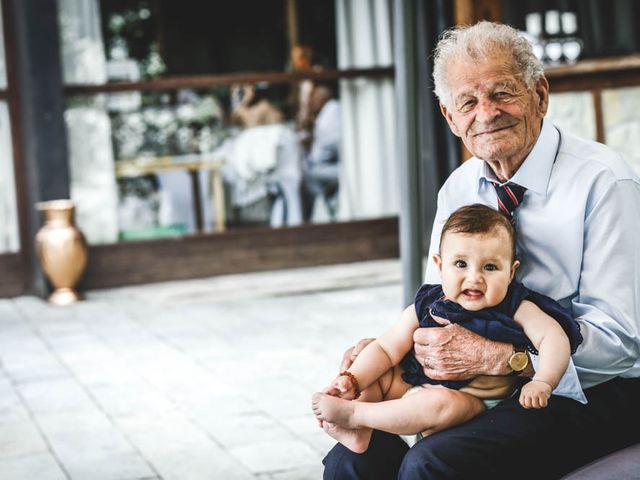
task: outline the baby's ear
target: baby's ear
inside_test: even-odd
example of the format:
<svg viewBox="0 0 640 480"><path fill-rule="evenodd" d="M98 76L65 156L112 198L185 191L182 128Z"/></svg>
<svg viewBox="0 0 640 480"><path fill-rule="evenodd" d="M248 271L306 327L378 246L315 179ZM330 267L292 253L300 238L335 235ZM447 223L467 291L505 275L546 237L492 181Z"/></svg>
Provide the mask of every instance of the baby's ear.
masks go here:
<svg viewBox="0 0 640 480"><path fill-rule="evenodd" d="M520 262L517 260L515 260L512 265L511 270L510 281L512 281L514 277L515 273L515 272L520 265Z"/></svg>
<svg viewBox="0 0 640 480"><path fill-rule="evenodd" d="M432 260L433 260L437 267L440 272L442 271L442 260L440 255L436 253L432 256Z"/></svg>

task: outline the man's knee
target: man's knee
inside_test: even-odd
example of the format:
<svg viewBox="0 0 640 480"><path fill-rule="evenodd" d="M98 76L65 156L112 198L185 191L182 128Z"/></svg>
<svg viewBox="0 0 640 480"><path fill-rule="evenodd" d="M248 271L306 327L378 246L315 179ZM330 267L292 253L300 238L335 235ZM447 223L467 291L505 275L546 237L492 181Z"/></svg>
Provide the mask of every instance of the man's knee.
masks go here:
<svg viewBox="0 0 640 480"><path fill-rule="evenodd" d="M410 449L404 457L399 472L398 479L403 480L426 479L439 479L458 478L454 469L455 462L460 460L460 454L456 455L451 447L451 443L445 431L438 434L427 437L419 442Z"/></svg>
<svg viewBox="0 0 640 480"><path fill-rule="evenodd" d="M323 480L335 480L353 478L359 478L355 473L366 468L366 463L364 459L364 455L359 455L352 452L342 445L338 443L330 450L323 460L324 470Z"/></svg>
<svg viewBox="0 0 640 480"><path fill-rule="evenodd" d="M396 478L400 463L409 447L398 436L374 430L368 450L362 454L356 454L340 444L335 445L329 452L323 461L325 467L323 480L355 480L359 479L374 480L378 479L383 480Z"/></svg>

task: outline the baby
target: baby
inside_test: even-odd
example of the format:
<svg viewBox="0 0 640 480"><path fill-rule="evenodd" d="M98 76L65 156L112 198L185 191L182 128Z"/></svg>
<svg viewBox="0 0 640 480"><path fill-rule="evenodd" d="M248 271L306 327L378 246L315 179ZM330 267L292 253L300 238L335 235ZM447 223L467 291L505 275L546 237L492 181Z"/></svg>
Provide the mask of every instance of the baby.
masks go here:
<svg viewBox="0 0 640 480"><path fill-rule="evenodd" d="M535 376L522 386L519 399L524 408L543 408L567 370L571 354L582 341L578 326L569 313L553 300L530 290L512 279L520 263L515 258L515 232L509 220L499 212L483 205L476 204L460 208L451 215L443 227L438 254L433 257L441 275L442 285L423 285L416 295L414 304L405 309L398 323L370 344L360 353L347 371L341 372L323 392L314 393L312 400L313 412L326 432L352 451L361 453L367 450L373 429L404 435L427 435L465 422L514 394L525 379L517 375L505 376L479 376L468 382L440 382L428 378L413 354L413 332L420 327L439 327L456 322L472 331L493 340L511 343L520 350L528 350L539 355ZM578 385L573 385L568 393L556 392L583 402L584 398Z"/></svg>

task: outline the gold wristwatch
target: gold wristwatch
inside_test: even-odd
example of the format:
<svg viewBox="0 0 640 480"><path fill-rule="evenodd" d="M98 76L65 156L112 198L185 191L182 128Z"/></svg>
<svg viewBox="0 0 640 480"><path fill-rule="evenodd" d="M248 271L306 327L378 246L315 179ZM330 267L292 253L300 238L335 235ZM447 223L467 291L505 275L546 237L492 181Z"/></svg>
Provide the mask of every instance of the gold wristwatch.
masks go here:
<svg viewBox="0 0 640 480"><path fill-rule="evenodd" d="M510 357L508 361L508 365L512 370L512 375L518 375L528 366L529 362L529 358L525 348L524 347L513 345L513 352Z"/></svg>

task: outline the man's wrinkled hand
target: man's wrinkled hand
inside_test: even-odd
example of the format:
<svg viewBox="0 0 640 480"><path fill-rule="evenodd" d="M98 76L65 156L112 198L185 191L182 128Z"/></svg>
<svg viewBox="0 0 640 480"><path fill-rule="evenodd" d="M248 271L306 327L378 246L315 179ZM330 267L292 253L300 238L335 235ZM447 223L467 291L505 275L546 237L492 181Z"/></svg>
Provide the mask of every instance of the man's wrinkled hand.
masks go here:
<svg viewBox="0 0 640 480"><path fill-rule="evenodd" d="M441 328L419 328L414 333L414 346L416 359L423 367L425 375L435 380L447 380L451 381L468 380L483 374L491 374L499 357L499 344L486 339L459 325L452 324Z"/></svg>
<svg viewBox="0 0 640 480"><path fill-rule="evenodd" d="M340 366L339 371L343 371L348 370L359 353L370 343L375 340L372 338L365 338L367 339L362 339L357 343L355 347L351 347L346 350L343 356Z"/></svg>

